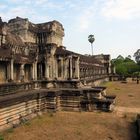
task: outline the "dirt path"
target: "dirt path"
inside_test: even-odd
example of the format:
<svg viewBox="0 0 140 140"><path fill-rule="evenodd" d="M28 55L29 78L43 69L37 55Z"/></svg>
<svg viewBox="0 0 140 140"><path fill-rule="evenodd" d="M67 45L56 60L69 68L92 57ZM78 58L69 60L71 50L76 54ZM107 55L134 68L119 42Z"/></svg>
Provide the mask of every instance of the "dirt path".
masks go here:
<svg viewBox="0 0 140 140"><path fill-rule="evenodd" d="M115 112L122 113L127 113L140 114L140 108L128 107L116 106L114 110Z"/></svg>

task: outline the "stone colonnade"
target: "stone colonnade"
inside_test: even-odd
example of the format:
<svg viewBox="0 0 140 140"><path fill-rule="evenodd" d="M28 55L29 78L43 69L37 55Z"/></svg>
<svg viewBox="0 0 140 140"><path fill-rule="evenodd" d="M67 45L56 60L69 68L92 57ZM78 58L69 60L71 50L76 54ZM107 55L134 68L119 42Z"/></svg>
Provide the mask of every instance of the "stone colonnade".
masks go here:
<svg viewBox="0 0 140 140"><path fill-rule="evenodd" d="M25 82L26 70L29 74L28 73L28 77L26 77L26 81L35 80L33 81L40 80L63 80L74 79L78 79L80 78L79 63L79 56L75 56L69 55L71 56L67 56L63 57L64 56L58 57L50 56L45 58L44 61L38 62L37 60L32 63L33 64L19 63L17 65L15 61L14 63L14 59L12 59L8 62L7 69L7 79L8 81L21 82ZM28 72L26 69L27 64L29 67Z"/></svg>
<svg viewBox="0 0 140 140"><path fill-rule="evenodd" d="M60 80L75 79L79 79L79 58L78 56L74 56L70 55L72 56L62 57L57 57L59 58L52 56L54 57L47 57L44 62L40 63L43 65L44 63L45 67L43 68L45 69L44 71L42 66L42 70L38 69L35 70L39 70L39 71L41 75L41 77L42 77L48 80L52 80L55 79ZM43 70L44 72L44 73L43 75Z"/></svg>

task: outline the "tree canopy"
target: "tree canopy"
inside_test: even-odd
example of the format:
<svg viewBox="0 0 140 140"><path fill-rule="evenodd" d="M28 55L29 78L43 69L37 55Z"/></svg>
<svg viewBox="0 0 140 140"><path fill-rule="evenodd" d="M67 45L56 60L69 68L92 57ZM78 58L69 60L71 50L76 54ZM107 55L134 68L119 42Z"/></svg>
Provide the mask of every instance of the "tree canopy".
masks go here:
<svg viewBox="0 0 140 140"><path fill-rule="evenodd" d="M92 44L95 40L94 35L92 35L92 34L88 36L88 41Z"/></svg>
<svg viewBox="0 0 140 140"><path fill-rule="evenodd" d="M138 65L137 64L134 60L132 60L130 55L125 58L122 56L120 55L116 58L111 60L113 61L111 61L112 63L116 68L116 73L120 75L127 76L129 75L133 75L133 73L138 72L140 71L140 66Z"/></svg>

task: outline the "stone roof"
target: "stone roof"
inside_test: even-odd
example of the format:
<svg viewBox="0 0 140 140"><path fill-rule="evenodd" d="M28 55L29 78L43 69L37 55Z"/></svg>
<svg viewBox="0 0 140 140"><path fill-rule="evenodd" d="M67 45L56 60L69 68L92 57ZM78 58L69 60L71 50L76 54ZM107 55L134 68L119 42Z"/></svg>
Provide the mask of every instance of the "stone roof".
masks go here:
<svg viewBox="0 0 140 140"><path fill-rule="evenodd" d="M62 48L63 47L57 47L55 54L57 55L66 56L74 54L77 54L73 52Z"/></svg>
<svg viewBox="0 0 140 140"><path fill-rule="evenodd" d="M80 57L80 62L84 64L86 64L86 63L90 65L91 64L95 64L102 65L101 61L97 60L99 59L94 58L94 56L88 56L79 54L68 50L63 49L62 47L58 47L56 50L56 53L54 54L61 56L63 56L76 55Z"/></svg>

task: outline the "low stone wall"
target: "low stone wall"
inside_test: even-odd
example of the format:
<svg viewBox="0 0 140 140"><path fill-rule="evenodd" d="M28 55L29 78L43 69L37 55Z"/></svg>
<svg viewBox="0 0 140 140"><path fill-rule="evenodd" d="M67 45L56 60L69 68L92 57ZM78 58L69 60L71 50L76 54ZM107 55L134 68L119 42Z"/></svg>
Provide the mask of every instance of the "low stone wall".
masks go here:
<svg viewBox="0 0 140 140"><path fill-rule="evenodd" d="M88 78L90 79L86 79L83 81L83 85L84 84L92 86L99 86L101 83L109 81L109 77L107 76L100 78L92 79Z"/></svg>
<svg viewBox="0 0 140 140"><path fill-rule="evenodd" d="M0 130L6 129L9 127L13 127L17 124L22 123L22 121L23 121L37 115L38 113L42 111L51 110L56 111L56 94L55 96L56 91L50 92L51 91L41 90L31 90L33 91L22 92L15 94L8 95L0 98Z"/></svg>
<svg viewBox="0 0 140 140"><path fill-rule="evenodd" d="M47 112L54 111L52 112L61 111L93 111L98 109L106 111L110 111L110 105L113 104L113 99L110 98L103 94L102 94L105 89L104 87L97 88L93 87L95 88L84 88L76 89L72 88L68 89L49 89L51 90L47 89L32 90L24 92L19 92L19 93L2 96L0 98L0 130L2 130L6 129L10 127L14 127L18 124L23 122L37 115L42 112Z"/></svg>
<svg viewBox="0 0 140 140"><path fill-rule="evenodd" d="M35 86L33 82L29 82L25 83L10 83L0 84L0 96L4 96L5 95L10 94L21 91L30 90L35 88Z"/></svg>

